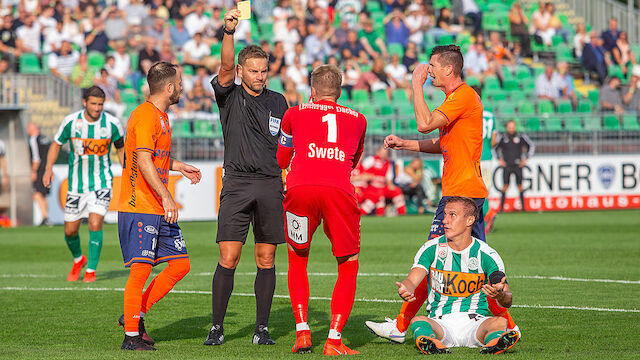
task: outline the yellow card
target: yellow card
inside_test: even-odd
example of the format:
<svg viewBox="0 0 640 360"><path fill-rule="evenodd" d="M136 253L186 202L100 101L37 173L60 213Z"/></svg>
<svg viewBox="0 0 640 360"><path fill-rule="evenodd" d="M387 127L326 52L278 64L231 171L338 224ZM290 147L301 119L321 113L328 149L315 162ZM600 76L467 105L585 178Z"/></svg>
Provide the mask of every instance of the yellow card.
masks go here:
<svg viewBox="0 0 640 360"><path fill-rule="evenodd" d="M251 7L250 3L252 3L248 0L246 1L241 1L237 3L237 7L239 11L240 10L241 14L238 20L246 20L251 19Z"/></svg>

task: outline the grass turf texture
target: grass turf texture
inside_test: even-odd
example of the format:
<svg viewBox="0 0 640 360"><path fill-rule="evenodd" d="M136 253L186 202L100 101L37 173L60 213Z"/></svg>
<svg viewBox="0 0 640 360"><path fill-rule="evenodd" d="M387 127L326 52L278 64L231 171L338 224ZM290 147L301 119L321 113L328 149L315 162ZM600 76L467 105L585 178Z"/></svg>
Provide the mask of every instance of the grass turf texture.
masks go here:
<svg viewBox="0 0 640 360"><path fill-rule="evenodd" d="M153 308L146 318L146 326L159 351L152 354L135 354L119 350L124 335L116 322L123 309L122 289L129 273L123 269L116 225L105 225L104 246L95 284L67 283L66 276L71 264L71 258L63 239L63 227L0 229L0 303L4 311L0 328L0 358L226 358L265 359L289 357L319 358L327 334L330 316L330 301L311 299L309 319L314 347L311 355L293 355L290 351L296 333L289 301L285 298L274 298L269 328L277 345L259 347L250 343L255 321L255 302L252 296L255 268L251 239L237 270L234 292L250 296L232 296L225 321L225 344L217 347L202 346L211 324L211 274L217 262L218 251L214 241L216 224L212 222L181 223L191 258L191 272L174 289L180 291L199 291L203 293L170 293ZM530 305L636 309L640 295L640 268L637 264L640 254L640 210L598 212L502 214L497 219L495 232L489 235L489 244L498 250L504 260L514 296L514 306ZM551 358L570 359L638 358L637 335L640 331L640 313L515 307L510 310L523 332L523 339L505 356L511 359ZM362 218L361 273L407 273L415 253L424 241L431 217L408 216L393 218ZM363 325L365 320L382 320L397 313L401 304L357 301L343 335L345 343L362 353L360 357L394 359L423 357L412 344L410 334L404 345L394 345L374 337ZM397 300L395 281L402 278L391 274L359 277L356 298ZM337 271L329 243L320 230L313 243L308 272L333 273ZM311 296L330 298L336 276L310 276ZM577 278L631 280L632 284L567 281L525 278L532 275ZM482 358L478 349L453 348L447 359ZM287 272L286 249L281 245L277 255L277 272ZM276 295L287 295L286 275L278 275ZM85 253L88 239L87 227L81 227L81 239ZM13 288L62 288L74 290L9 290ZM166 266L160 265L153 274Z"/></svg>

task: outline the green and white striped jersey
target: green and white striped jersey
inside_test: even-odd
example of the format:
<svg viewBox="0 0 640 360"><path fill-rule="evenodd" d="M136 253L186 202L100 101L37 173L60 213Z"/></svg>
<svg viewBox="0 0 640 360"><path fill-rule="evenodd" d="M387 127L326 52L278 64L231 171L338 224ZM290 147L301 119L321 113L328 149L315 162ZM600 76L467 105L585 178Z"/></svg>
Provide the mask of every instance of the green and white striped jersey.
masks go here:
<svg viewBox="0 0 640 360"><path fill-rule="evenodd" d="M427 313L430 318L452 313L465 312L477 313L486 316L490 316L486 296L481 290L483 285L488 282L489 275L496 271L505 272L503 262L498 253L484 242L474 238L470 246L462 251L456 251L450 248L444 235L425 243L415 256L413 268L419 267L427 270L429 282L429 293L427 301Z"/></svg>
<svg viewBox="0 0 640 360"><path fill-rule="evenodd" d="M113 176L110 167L111 163L109 153L111 144L124 137L124 132L119 120L110 114L103 112L98 121L90 122L84 118L84 110L80 110L65 117L53 140L60 145L70 142L70 146L68 178L68 191L74 193L85 193L101 189L112 188L112 180Z"/></svg>
<svg viewBox="0 0 640 360"><path fill-rule="evenodd" d="M491 144L491 140L493 135L496 131L496 121L493 113L484 109L483 114L483 144L481 156L481 160L492 160L493 156Z"/></svg>

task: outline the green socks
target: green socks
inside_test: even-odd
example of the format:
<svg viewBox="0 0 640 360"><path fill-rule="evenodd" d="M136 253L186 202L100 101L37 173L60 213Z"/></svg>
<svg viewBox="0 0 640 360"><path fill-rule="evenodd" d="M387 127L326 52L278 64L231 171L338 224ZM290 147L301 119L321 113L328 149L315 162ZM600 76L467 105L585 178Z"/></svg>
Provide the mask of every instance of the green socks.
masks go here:
<svg viewBox="0 0 640 360"><path fill-rule="evenodd" d="M98 231L89 231L89 237L88 254L89 252L87 270L96 270L100 257L103 240L103 234L102 229Z"/></svg>
<svg viewBox="0 0 640 360"><path fill-rule="evenodd" d="M425 336L430 337L437 338L436 335L428 321L416 321L411 324L411 327L413 334L414 339L416 339L420 336Z"/></svg>
<svg viewBox="0 0 640 360"><path fill-rule="evenodd" d="M80 238L78 234L74 235L76 236L69 237L65 235L65 240L67 244L69 249L71 252L73 257L76 258L82 256L82 252L80 244Z"/></svg>
<svg viewBox="0 0 640 360"><path fill-rule="evenodd" d="M498 338L505 333L503 332L505 331L496 331L489 334L485 337L485 345L491 341L492 340Z"/></svg>

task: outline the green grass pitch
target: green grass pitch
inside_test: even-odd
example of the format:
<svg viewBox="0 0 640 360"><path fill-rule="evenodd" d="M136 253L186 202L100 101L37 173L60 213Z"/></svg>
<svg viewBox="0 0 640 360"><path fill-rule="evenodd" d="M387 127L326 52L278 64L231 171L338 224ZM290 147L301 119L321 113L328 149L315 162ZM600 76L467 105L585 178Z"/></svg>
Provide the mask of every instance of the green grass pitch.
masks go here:
<svg viewBox="0 0 640 360"><path fill-rule="evenodd" d="M76 358L80 359L165 358L185 359L206 358L276 359L288 357L319 358L328 330L331 294L337 269L328 241L319 230L313 243L309 267L311 296L321 298L310 301L309 319L314 347L311 355L293 355L290 351L295 335L295 327L287 295L285 246L278 248L276 266L279 273L270 322L270 331L277 344L270 347L250 345L255 319L255 302L252 296L255 269L252 240L248 242L236 274L234 291L225 321L226 343L218 347L202 346L211 322L211 275L217 263L218 251L215 242L216 222L181 223L191 258L191 272L147 315L146 328L157 343L158 352L137 354L119 350L124 334L115 323L123 308L123 288L129 273L123 268L116 225L105 225L104 245L96 284L66 283L66 275L72 262L64 242L62 227L0 229L0 304L3 311L0 322L0 358ZM501 214L497 219L495 232L488 236L489 244L499 252L504 260L514 297L514 305L511 312L523 333L523 338L505 357L511 359L609 359L640 358L640 265L640 210L599 212ZM400 307L394 282L409 270L415 253L426 239L425 233L432 219L428 215L390 218L362 218L362 247L356 304L343 334L345 343L361 352L360 358L391 359L417 358L422 356L409 341L401 345L393 345L374 337L364 326L364 320L383 320L385 316L395 317ZM482 358L477 349L456 349L447 359ZM87 227L81 227L81 241L86 252ZM391 302L373 302L373 298Z"/></svg>

